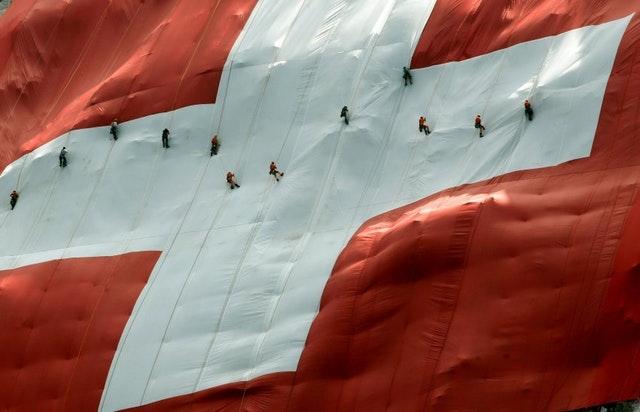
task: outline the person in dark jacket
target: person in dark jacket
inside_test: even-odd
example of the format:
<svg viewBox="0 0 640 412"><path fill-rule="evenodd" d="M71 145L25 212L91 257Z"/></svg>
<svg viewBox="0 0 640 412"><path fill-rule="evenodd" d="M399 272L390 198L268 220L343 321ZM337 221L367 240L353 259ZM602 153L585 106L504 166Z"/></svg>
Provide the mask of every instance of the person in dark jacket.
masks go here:
<svg viewBox="0 0 640 412"><path fill-rule="evenodd" d="M15 210L14 209L17 203L19 196L19 195L15 190L11 192L10 197L10 202L11 210Z"/></svg>
<svg viewBox="0 0 640 412"><path fill-rule="evenodd" d="M67 158L66 156L68 152L66 149L66 147L63 147L59 155L59 166L63 168L67 166Z"/></svg>
<svg viewBox="0 0 640 412"><path fill-rule="evenodd" d="M169 140L169 136L170 132L169 131L167 128L165 128L162 133L162 140L163 148L168 148L170 147L168 142Z"/></svg>
<svg viewBox="0 0 640 412"><path fill-rule="evenodd" d="M412 85L412 76L408 68L407 67L403 67L403 73L404 85L407 86L408 84L408 83Z"/></svg>
<svg viewBox="0 0 640 412"><path fill-rule="evenodd" d="M117 141L118 137L117 135L118 131L118 124L117 119L114 119L110 127L110 133L113 137L114 141Z"/></svg>
<svg viewBox="0 0 640 412"><path fill-rule="evenodd" d="M349 125L349 114L347 106L344 106L341 111L340 117L343 118L346 125Z"/></svg>

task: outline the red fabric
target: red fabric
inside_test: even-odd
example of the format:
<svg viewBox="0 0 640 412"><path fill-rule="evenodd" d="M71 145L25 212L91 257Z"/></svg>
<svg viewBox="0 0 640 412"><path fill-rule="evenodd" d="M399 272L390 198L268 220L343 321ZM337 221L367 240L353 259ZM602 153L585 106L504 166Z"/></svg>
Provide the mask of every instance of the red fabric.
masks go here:
<svg viewBox="0 0 640 412"><path fill-rule="evenodd" d="M416 69L454 61L461 61L515 45L520 43L558 34L574 29L606 22L627 16L637 11L637 4L631 1L617 0L606 1L598 0L440 0L435 3L433 11L425 27L412 59L411 68Z"/></svg>
<svg viewBox="0 0 640 412"><path fill-rule="evenodd" d="M0 272L0 398L0 411L85 411L97 409L113 355L131 311L159 256L159 252L141 252L118 256L56 260Z"/></svg>
<svg viewBox="0 0 640 412"><path fill-rule="evenodd" d="M0 116L3 120L0 124L0 171L23 154L72 129L110 124L116 116L121 122L194 104L211 103L215 101L222 70L230 51L257 0L208 0L190 1L168 0L76 0L72 1L16 0L0 20Z"/></svg>
<svg viewBox="0 0 640 412"><path fill-rule="evenodd" d="M638 275L640 234L640 147L637 143L640 118L639 20L636 16L625 34L606 93L592 156L556 167L515 173L444 192L368 221L343 251L323 295L320 311L312 326L297 371L266 376L160 402L138 409L253 410L563 410L640 396ZM0 23L0 112L6 121L0 124L0 169L20 154L71 128L110 123L112 118L128 119L189 104L212 101L216 93L201 86L216 83L229 48L253 6L253 1L188 2L146 0L50 2L42 0L17 1ZM0 410L95 410L113 354L128 315L159 254L151 252L111 258L68 259L0 273L0 389ZM469 58L525 41L624 16L640 7L630 1L542 0L439 0L413 58L414 68ZM222 46L209 36L222 36Z"/></svg>
<svg viewBox="0 0 640 412"><path fill-rule="evenodd" d="M146 411L162 411L209 412L213 411L220 412L257 411L281 411L286 409L291 386L294 378L294 372L286 372L272 374L260 377L249 382L241 382L220 386L215 389L178 397L147 405L142 409ZM131 408L126 411L134 411L142 408Z"/></svg>
<svg viewBox="0 0 640 412"><path fill-rule="evenodd" d="M451 189L373 219L364 224L342 252L324 292L318 316L313 323L289 393L278 391L276 403L284 396L287 411L361 410L558 411L640 397L640 230L640 147L637 143L640 126L640 18L635 16L624 36L607 88L591 157L549 168L511 173L483 182ZM423 65L480 55L511 44L626 15L640 8L634 2L544 1L449 1L439 1L413 59ZM267 410L246 408L247 402L275 391L270 385L256 392L253 381L245 384L248 389L234 399L214 400L226 386L137 408L141 410L171 410L176 401L208 398L210 410ZM452 37L440 35L465 21L465 30ZM500 4L510 4L520 17L515 21L503 18L512 13ZM288 385L291 376L282 373L274 386ZM497 29L496 41L479 42ZM501 30L510 20L514 26ZM477 11L467 17L471 6Z"/></svg>
<svg viewBox="0 0 640 412"><path fill-rule="evenodd" d="M234 400L228 397L228 385L139 408L143 410L184 410L195 399L196 410L207 410L199 403L205 399L210 410L282 410L241 407L267 397L290 410L480 410L517 411L567 410L640 396L640 369L638 364L640 307L637 297L640 255L638 248L640 166L588 173L531 178L511 176L512 181L458 188L373 219L362 228L341 254L323 296L320 311L311 329L290 392L279 389L291 379L287 374L277 375L278 380L264 387L253 380ZM607 292L618 241L626 225L626 260L616 259L619 274ZM637 209L634 221L624 222L633 203Z"/></svg>
<svg viewBox="0 0 640 412"><path fill-rule="evenodd" d="M639 245L640 219L640 202L636 201L632 211L628 216L618 247L614 268L606 297L602 304L598 320L592 329L593 333L590 339L593 343L591 350L605 360L595 375L592 391L592 404L603 398L616 399L628 399L637 398L640 385L640 356L640 306L637 302L640 291L640 249ZM615 342L611 343L611 337L615 337ZM610 379L616 375L619 379Z"/></svg>

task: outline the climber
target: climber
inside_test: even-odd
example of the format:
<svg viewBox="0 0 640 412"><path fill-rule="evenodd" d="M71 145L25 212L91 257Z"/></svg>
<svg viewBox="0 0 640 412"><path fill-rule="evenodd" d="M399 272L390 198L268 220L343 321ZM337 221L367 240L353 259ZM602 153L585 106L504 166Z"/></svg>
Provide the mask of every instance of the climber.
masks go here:
<svg viewBox="0 0 640 412"><path fill-rule="evenodd" d="M278 181L279 183L279 177L281 177L285 174L282 172L278 171L276 164L272 161L270 164L270 169L269 174L274 176L277 182Z"/></svg>
<svg viewBox="0 0 640 412"><path fill-rule="evenodd" d="M169 148L169 142L168 144L169 134L170 134L169 130L165 128L162 133L162 140L163 148Z"/></svg>
<svg viewBox="0 0 640 412"><path fill-rule="evenodd" d="M59 155L59 166L64 168L65 167L67 166L67 160L66 156L68 152L66 149L66 147L63 147Z"/></svg>
<svg viewBox="0 0 640 412"><path fill-rule="evenodd" d="M219 142L217 134L216 136L215 134L211 140L211 143L210 156L217 155L219 147Z"/></svg>
<svg viewBox="0 0 640 412"><path fill-rule="evenodd" d="M533 110L531 106L531 103L527 100L524 101L525 114L528 118L530 122L531 121L533 120Z"/></svg>
<svg viewBox="0 0 640 412"><path fill-rule="evenodd" d="M426 121L425 117L421 116L419 118L419 132L420 132L424 131L426 135L429 135L430 134L430 130L427 124L426 125Z"/></svg>
<svg viewBox="0 0 640 412"><path fill-rule="evenodd" d="M407 82L412 85L412 76L408 68L407 67L403 67L403 72L404 86L407 86Z"/></svg>
<svg viewBox="0 0 640 412"><path fill-rule="evenodd" d="M477 129L479 129L479 137L483 137L483 132L485 129L485 128L482 124L481 116L478 114L475 119L475 126L473 126Z"/></svg>
<svg viewBox="0 0 640 412"><path fill-rule="evenodd" d="M235 176L230 170L227 174L226 179L227 183L229 184L231 189L237 188L241 187L237 184L235 177Z"/></svg>
<svg viewBox="0 0 640 412"><path fill-rule="evenodd" d="M347 106L344 106L341 111L340 117L344 118L344 121L347 126L349 123L349 115Z"/></svg>
<svg viewBox="0 0 640 412"><path fill-rule="evenodd" d="M117 140L118 124L117 119L114 119L110 127L110 133L113 137L115 142Z"/></svg>
<svg viewBox="0 0 640 412"><path fill-rule="evenodd" d="M11 210L13 210L16 204L19 197L19 195L15 190L11 192L10 197L10 202Z"/></svg>

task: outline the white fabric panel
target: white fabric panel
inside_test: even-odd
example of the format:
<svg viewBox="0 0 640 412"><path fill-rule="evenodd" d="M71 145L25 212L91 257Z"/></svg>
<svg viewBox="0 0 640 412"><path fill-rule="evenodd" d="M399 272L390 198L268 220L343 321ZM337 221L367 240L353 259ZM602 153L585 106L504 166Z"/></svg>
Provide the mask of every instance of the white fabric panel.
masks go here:
<svg viewBox="0 0 640 412"><path fill-rule="evenodd" d="M627 19L522 44L473 59L414 71L414 86L403 88L400 68L406 64L435 1L411 0L338 0L315 2L308 0L264 0L259 3L233 51L224 74L217 104L190 107L122 124L119 142L110 142L107 127L72 131L15 162L0 176L0 193L8 193L20 175L22 194L15 212L0 211L0 268L10 268L61 257L109 255L136 250L162 250L162 254L126 328L109 375L100 409L111 411L264 374L295 369L326 280L341 249L365 219L454 185L481 180L515 170L547 166L585 156L590 152L605 87ZM222 145L219 156L208 157L210 135L218 129ZM481 141L472 125L475 113L482 113L488 131ZM278 184L267 173L270 160L276 160L286 175ZM537 113L533 123L524 120L522 101L528 95ZM418 115L425 113L434 133L427 137L417 132ZM235 171L242 188L230 191L224 180L227 170ZM69 166L61 171L56 164L61 146L69 147ZM352 109L352 124L346 128L337 115L345 103ZM159 134L164 127L171 129L171 149L162 150Z"/></svg>

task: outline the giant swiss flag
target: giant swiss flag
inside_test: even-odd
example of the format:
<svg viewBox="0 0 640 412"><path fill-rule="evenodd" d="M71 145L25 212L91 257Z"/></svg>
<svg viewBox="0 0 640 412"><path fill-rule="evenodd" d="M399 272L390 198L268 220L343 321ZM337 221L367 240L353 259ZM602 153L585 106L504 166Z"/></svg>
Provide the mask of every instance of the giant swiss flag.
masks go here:
<svg viewBox="0 0 640 412"><path fill-rule="evenodd" d="M637 198L640 154L635 143L638 118L638 7L630 2L489 0L180 1L138 0L57 2L16 0L0 22L1 167L0 192L21 191L17 209L0 213L0 325L4 351L0 361L0 407L9 410L486 410L567 410L638 397L638 286L640 208ZM278 184L267 175L269 161L275 160L287 174ZM223 179L227 170L235 171L242 188L230 192ZM475 114L482 114L488 133L480 140L472 126ZM209 157L208 141L215 132L223 141L219 155ZM114 117L121 121L119 141L111 142L107 126ZM417 131L417 117L425 114L433 133L426 137ZM525 120L521 104L526 97L534 103L535 121ZM63 145L69 149L69 167L57 167L57 154ZM413 67L413 86L401 84L401 66ZM351 124L345 127L337 116L343 104L352 110ZM171 149L160 147L160 131L171 129Z"/></svg>

